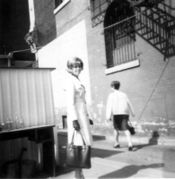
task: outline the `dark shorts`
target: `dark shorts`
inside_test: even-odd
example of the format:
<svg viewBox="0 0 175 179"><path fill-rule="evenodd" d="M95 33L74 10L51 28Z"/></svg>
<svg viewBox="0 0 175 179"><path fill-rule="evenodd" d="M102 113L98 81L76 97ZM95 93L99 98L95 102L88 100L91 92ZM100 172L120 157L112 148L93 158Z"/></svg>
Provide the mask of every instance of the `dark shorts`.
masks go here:
<svg viewBox="0 0 175 179"><path fill-rule="evenodd" d="M114 115L113 118L113 125L116 130L120 130L123 131L128 129L128 125L129 115Z"/></svg>

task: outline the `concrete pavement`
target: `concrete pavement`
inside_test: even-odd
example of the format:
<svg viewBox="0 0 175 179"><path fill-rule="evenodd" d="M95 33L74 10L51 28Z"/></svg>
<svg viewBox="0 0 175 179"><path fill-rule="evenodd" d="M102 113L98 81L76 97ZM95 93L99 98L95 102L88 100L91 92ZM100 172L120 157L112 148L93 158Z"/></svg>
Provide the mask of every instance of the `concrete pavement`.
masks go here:
<svg viewBox="0 0 175 179"><path fill-rule="evenodd" d="M113 143L112 138L96 137L94 141L92 152L92 169L84 169L84 174L86 179L104 178L108 179L109 178L175 178L175 164L172 155L167 154L169 150L175 149L175 145L170 145L172 141L168 141L168 145L164 142L159 142L151 144L149 139L143 138L142 139L137 137L133 138L134 146L134 151L128 151L125 137L120 137L121 144L121 149L113 149ZM74 172L70 170L71 171L63 172L59 173L54 179L72 179L74 176ZM170 158L166 156L171 156Z"/></svg>
<svg viewBox="0 0 175 179"><path fill-rule="evenodd" d="M126 163L117 161L113 161L96 157L94 158L92 158L92 168L90 169L84 169L84 174L85 178L90 179L105 178L103 179L116 178L173 178L175 177L175 173L164 171L161 163L156 163L149 165L133 165ZM64 174L62 174L54 178L63 179L71 179L74 177L74 173L72 170L71 172Z"/></svg>

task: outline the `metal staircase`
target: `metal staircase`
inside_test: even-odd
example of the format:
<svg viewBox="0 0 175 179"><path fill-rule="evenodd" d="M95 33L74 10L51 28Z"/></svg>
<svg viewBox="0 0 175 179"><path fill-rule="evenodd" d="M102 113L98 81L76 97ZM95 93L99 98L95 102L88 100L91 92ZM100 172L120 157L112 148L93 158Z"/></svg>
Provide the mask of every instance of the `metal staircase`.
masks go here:
<svg viewBox="0 0 175 179"><path fill-rule="evenodd" d="M172 10L174 10L163 1L161 0L162 1L159 0L158 3L151 6L149 6L135 7L136 19L136 24L135 29L137 34L140 36L159 51L159 52L163 54L165 58L171 57L175 55L175 18L172 14Z"/></svg>

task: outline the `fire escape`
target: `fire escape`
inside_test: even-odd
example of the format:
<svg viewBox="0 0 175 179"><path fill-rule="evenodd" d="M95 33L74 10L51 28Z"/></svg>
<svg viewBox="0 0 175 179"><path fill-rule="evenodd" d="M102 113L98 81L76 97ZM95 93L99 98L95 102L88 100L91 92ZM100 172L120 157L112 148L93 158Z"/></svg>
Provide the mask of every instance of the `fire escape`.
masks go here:
<svg viewBox="0 0 175 179"><path fill-rule="evenodd" d="M158 0L154 2L156 3L150 4L144 4L139 6L135 6L136 23L135 27L136 31L136 33L149 43L151 45L157 49L163 56L164 54L164 59L171 57L175 55L175 18L172 14L172 10L175 10L168 5L163 1L162 0Z"/></svg>
<svg viewBox="0 0 175 179"><path fill-rule="evenodd" d="M137 34L141 37L160 52L164 57L164 60L175 55L175 8L168 4L169 1L163 0L127 0L130 4L131 7L134 8L135 14L133 18L129 18L128 21L135 21L135 23L131 23L133 28ZM106 10L111 3L112 2L116 0L91 0L91 12L92 16L91 18L92 22L92 26L94 27L102 22L103 22L106 11ZM130 33L134 33L134 30L133 32Z"/></svg>

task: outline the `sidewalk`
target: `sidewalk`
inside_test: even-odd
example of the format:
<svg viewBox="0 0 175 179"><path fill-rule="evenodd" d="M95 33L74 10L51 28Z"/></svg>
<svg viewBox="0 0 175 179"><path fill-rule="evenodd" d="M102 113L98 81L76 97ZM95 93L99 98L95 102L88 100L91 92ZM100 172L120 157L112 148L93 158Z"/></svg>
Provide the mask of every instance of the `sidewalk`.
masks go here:
<svg viewBox="0 0 175 179"><path fill-rule="evenodd" d="M114 178L173 178L175 177L175 173L168 172L163 170L162 164L143 165L132 165L122 162L113 161L105 159L99 158L92 158L92 168L90 169L84 169L84 175L86 179L94 179L101 178L105 179ZM63 179L71 179L74 177L74 173L73 171L66 174L63 174L56 177L54 178Z"/></svg>
<svg viewBox="0 0 175 179"><path fill-rule="evenodd" d="M143 138L133 137L133 141L135 146L133 152L128 151L126 142L124 138L125 137L121 137L121 149L113 149L113 143L112 139L96 136L94 142L92 153L92 169L84 169L85 178L90 179L102 178L106 179L111 178L175 178L175 170L174 172L175 165L174 161L175 157L171 158L165 157L165 154L171 149L175 149L175 144L168 143L166 146L165 143L154 145L148 143L149 139ZM75 176L73 171L68 171L70 172L60 174L53 178L58 179L71 179ZM167 166L167 162L171 162L168 164ZM170 171L169 167L170 165Z"/></svg>

